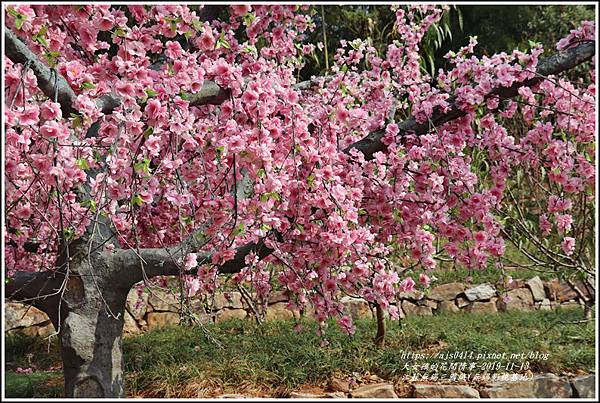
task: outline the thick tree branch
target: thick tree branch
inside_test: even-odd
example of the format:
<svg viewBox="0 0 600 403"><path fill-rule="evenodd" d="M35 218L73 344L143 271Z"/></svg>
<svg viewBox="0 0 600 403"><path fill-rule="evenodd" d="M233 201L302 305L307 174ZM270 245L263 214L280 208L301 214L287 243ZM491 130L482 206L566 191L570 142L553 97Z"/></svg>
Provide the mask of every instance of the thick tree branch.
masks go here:
<svg viewBox="0 0 600 403"><path fill-rule="evenodd" d="M512 98L518 94L518 89L525 86L530 88L543 80L545 76L556 75L572 68L592 58L595 53L595 43L588 42L556 54L540 61L536 69L537 75L531 79L515 83L510 87L500 87L493 90L485 97L487 99L491 97ZM409 134L423 135L432 129L432 125L436 127L453 120L466 115L465 111L461 110L455 102L455 98L450 98L449 107L444 113L439 107L434 110L429 122L421 124L413 117L398 124L400 137ZM362 139L348 146L343 152L349 153L353 149L360 151L364 154L366 160L371 160L376 152L385 151L387 147L383 144L382 139L385 134L385 130L379 130L370 133Z"/></svg>
<svg viewBox="0 0 600 403"><path fill-rule="evenodd" d="M167 248L143 248L138 251L119 249L115 250L112 266L115 271L115 279L122 284L132 285L145 279L158 276L179 275L182 270L182 263L186 253L195 251L181 246ZM234 257L218 267L218 272L222 274L229 274L236 273L246 266L245 259L250 253L255 253L260 260L271 254L274 251L265 244L265 237L256 242L251 242L238 247ZM212 262L212 254L206 253L197 257L198 267ZM184 273L192 275L197 274L197 268Z"/></svg>
<svg viewBox="0 0 600 403"><path fill-rule="evenodd" d="M39 60L36 54L31 51L11 30L5 28L5 54L15 63L28 64L34 73L37 79L39 87L48 98L54 99L55 91L64 116L69 116L69 114L77 112L74 106L77 96L64 77L51 69ZM103 95L97 101L98 106L104 114L112 112L116 106L120 101L113 95Z"/></svg>
<svg viewBox="0 0 600 403"><path fill-rule="evenodd" d="M5 292L4 297L8 299L32 305L47 313L50 319L57 329L57 327L59 301L61 297L60 292L65 286L65 278L64 273L50 271L38 272L27 272L17 271L12 278L7 279L4 290Z"/></svg>
<svg viewBox="0 0 600 403"><path fill-rule="evenodd" d="M54 99L55 89L54 80L54 76L50 68L40 61L34 53L9 29L5 28L5 55L15 63L28 64L36 76L38 84L43 93L50 99ZM76 99L76 95L62 75L58 75L56 84L58 92L58 101L60 104L64 115L69 117L69 113L75 112L73 105Z"/></svg>
<svg viewBox="0 0 600 403"><path fill-rule="evenodd" d="M34 73L37 79L39 87L48 98L54 99L55 93L55 79L57 97L64 116L77 112L74 106L77 96L64 77L56 72L56 77L50 68L39 60L38 56L34 53L9 29L5 29L5 54L15 63L28 64ZM193 106L199 106L211 104L218 105L230 97L230 90L221 88L213 81L205 80L199 93L193 94L189 94L190 104ZM118 95L112 93L101 96L96 102L99 108L105 115L113 112L122 102Z"/></svg>

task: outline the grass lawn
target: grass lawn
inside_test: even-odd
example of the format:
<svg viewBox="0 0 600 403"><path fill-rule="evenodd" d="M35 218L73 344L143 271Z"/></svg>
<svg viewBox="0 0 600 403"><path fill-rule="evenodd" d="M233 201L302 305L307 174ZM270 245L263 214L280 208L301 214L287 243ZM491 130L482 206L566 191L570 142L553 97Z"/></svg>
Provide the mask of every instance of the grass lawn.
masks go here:
<svg viewBox="0 0 600 403"><path fill-rule="evenodd" d="M328 346L321 347L312 322L303 322L304 329L299 333L294 332L291 322L272 322L260 327L251 322L231 321L207 326L207 330L221 344L221 348L207 338L201 328L178 327L151 331L142 335L125 339L124 344L127 395L139 397L195 397L224 393L244 393L250 395L286 396L292 391L308 385L323 386L331 376L341 377L369 373L392 381L406 374L405 363L415 363L402 358L402 352L469 351L476 353L525 353L536 351L549 354L547 359L531 359L529 369L534 372L574 373L587 372L594 368L594 323L571 323L582 319L582 309L572 308L553 311L515 312L486 315L468 313L446 314L429 317L410 317L400 322L387 322L386 347L377 350L372 341L376 325L371 321L359 321L354 337L348 337L332 324L327 329ZM22 336L6 337L6 357L10 367L6 374L6 397L59 397L61 393L61 372L41 372L60 362L56 343L52 343L48 351L46 342ZM37 366L32 375L15 374L14 368L31 366Z"/></svg>

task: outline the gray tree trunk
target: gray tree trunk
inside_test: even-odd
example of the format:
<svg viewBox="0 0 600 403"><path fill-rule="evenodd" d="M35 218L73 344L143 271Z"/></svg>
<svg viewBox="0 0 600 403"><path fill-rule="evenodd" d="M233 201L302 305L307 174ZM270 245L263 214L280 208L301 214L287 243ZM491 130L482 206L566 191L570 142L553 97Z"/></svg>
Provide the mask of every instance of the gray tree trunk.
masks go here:
<svg viewBox="0 0 600 403"><path fill-rule="evenodd" d="M114 262L109 255L99 253L91 257L87 256L80 260L74 259L69 266L69 274L61 303L60 316L57 320L60 325L60 342L65 382L65 397L124 397L122 340L123 320L126 299L130 286L129 282L120 281L113 275L119 270L113 270Z"/></svg>
<svg viewBox="0 0 600 403"><path fill-rule="evenodd" d="M101 304L92 304L87 301L81 308L67 310L65 319L61 321L60 343L63 365L66 397L124 397L122 341L123 317L123 310L118 311L113 310L114 315L119 315L118 320L110 315Z"/></svg>

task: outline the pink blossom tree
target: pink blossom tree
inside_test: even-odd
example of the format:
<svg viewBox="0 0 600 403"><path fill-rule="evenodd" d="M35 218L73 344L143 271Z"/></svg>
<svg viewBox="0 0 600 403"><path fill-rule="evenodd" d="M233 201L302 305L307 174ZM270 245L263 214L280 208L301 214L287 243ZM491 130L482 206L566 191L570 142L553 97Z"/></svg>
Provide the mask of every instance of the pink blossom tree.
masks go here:
<svg viewBox="0 0 600 403"><path fill-rule="evenodd" d="M571 196L593 204L596 94L594 83L585 85L563 81L559 74L594 58L594 23L588 23L561 41L555 55L538 61L542 47L479 58L472 55L476 41L447 56L453 68L431 77L420 67L419 45L428 28L440 18L445 8L426 5L393 9L399 39L389 44L386 55L380 55L365 41L342 42L332 61L329 75L298 83L296 75L307 56L321 47L303 40L306 32L314 27L307 6L280 5L230 6L225 19L217 20L219 5L195 9L180 5L84 6L17 5L5 8L5 238L6 297L35 305L48 314L60 338L67 397L123 396L121 339L126 295L133 286L159 276L180 276L187 295L212 293L221 286L220 274L232 274L235 282L252 287L259 299L267 297L275 281L291 295L290 309L312 309L319 324L333 316L348 334L355 332L351 318L344 314L339 295L357 295L376 305L378 317L398 318L396 294L429 284L428 275L441 253L463 265L482 269L502 258L506 235L502 212L507 186L517 172L546 172L549 210L526 229L540 238L554 231L556 242L543 246L570 265L590 270L589 262L572 258L581 241L565 216ZM517 133L508 129L516 113L522 115L528 130ZM407 267L390 265L389 256L404 255ZM415 279L405 274L408 269L421 271ZM481 176L482 160L488 170Z"/></svg>

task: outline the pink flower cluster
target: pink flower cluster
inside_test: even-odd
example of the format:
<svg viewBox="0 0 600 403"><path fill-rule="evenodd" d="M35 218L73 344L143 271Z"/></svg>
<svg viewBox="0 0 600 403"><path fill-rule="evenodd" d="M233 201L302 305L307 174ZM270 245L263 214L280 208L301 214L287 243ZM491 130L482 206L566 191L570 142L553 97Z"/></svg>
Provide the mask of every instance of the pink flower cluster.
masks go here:
<svg viewBox="0 0 600 403"><path fill-rule="evenodd" d="M570 256L575 250L572 210L573 201L594 187L595 84L576 86L558 77L519 91L518 102L509 103L490 96L490 90L532 78L542 49L478 58L472 55L476 40L449 58L453 68L439 72L436 85L420 68L419 46L428 29L443 16L444 8L423 5L396 9L398 38L382 56L365 41L343 42L335 55L330 78L315 79L311 90L298 91L292 85L307 53L317 51L312 43L302 47L305 32L314 27L307 6L277 5L232 5L228 21L203 22L189 6L165 4L148 7L129 5L129 13L104 5L20 5L14 9L26 17L19 33L40 56L47 50L37 38L41 31L50 50L57 53L58 69L77 95L76 114L69 116L39 90L34 73L5 57L6 185L6 265L10 270L49 270L56 255L60 227L75 239L101 214L112 222L121 248L174 246L202 228L203 247L186 255L180 263L184 269L188 294L212 293L221 285L216 266L234 257L236 247L266 236L273 253L263 260L249 255L246 268L233 278L266 299L276 281L293 296L290 308L304 311L311 306L320 322L334 316L349 335L355 327L339 301L341 294L357 295L388 310L392 318L400 316L393 304L399 293L429 287L440 255L461 265L483 269L504 254L503 221L498 212L517 171L545 172L550 194L534 224L544 236L556 229L560 240L552 249ZM453 96L465 115L419 136L400 132L398 124L389 121L392 109L412 114L419 122L428 123L435 110L446 110ZM387 149L368 161L360 151L342 152L348 145L382 128ZM230 91L230 97L219 105L193 105L191 99L209 80ZM121 97L121 106L104 116L95 101L112 92ZM567 41L589 38L594 26L587 23ZM518 135L509 124L519 114L528 126ZM41 245L40 253L28 253L23 246L32 240ZM85 135L95 121L100 122L96 137ZM212 264L198 265L204 253L212 255ZM90 194L81 200L80 189L89 184ZM390 264L391 256L400 257L400 264ZM16 30L12 16L6 25ZM112 44L102 40L109 33Z"/></svg>

